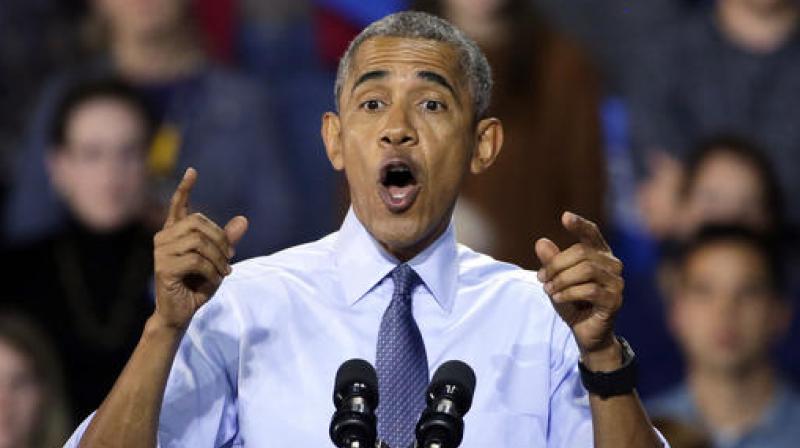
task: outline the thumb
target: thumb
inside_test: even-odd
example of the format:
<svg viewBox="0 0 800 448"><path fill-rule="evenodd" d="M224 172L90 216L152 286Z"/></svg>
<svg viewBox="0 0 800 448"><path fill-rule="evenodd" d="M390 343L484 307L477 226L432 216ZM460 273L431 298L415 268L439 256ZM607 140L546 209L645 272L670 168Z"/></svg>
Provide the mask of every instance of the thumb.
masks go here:
<svg viewBox="0 0 800 448"><path fill-rule="evenodd" d="M540 261L542 265L546 265L554 257L561 251L556 244L547 238L541 238L535 242L535 250L536 254Z"/></svg>
<svg viewBox="0 0 800 448"><path fill-rule="evenodd" d="M232 246L236 245L239 242L246 232L248 228L248 220L243 216L237 216L233 218L225 225L224 230L228 240Z"/></svg>

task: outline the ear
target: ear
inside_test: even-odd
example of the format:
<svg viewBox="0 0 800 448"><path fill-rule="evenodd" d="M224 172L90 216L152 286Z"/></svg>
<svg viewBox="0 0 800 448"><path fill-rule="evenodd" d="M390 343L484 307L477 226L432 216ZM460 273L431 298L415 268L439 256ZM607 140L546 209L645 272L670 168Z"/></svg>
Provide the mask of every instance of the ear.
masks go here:
<svg viewBox="0 0 800 448"><path fill-rule="evenodd" d="M470 166L470 170L473 174L477 174L481 173L490 167L495 161L501 150L504 136L502 124L500 120L496 118L487 118L479 121L476 128L476 145L472 155Z"/></svg>
<svg viewBox="0 0 800 448"><path fill-rule="evenodd" d="M332 112L327 112L322 116L321 134L326 150L328 158L334 168L338 171L344 170L344 161L341 142L341 125L339 116Z"/></svg>

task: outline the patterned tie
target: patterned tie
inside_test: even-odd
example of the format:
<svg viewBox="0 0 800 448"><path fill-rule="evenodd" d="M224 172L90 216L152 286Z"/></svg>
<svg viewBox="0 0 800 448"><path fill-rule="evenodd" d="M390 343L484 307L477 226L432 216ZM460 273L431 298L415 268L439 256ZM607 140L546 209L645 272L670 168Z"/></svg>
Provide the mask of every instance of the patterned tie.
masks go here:
<svg viewBox="0 0 800 448"><path fill-rule="evenodd" d="M376 411L378 422L378 430L379 438L389 444L390 448L406 448L412 444L415 439L415 425L425 405L425 393L429 378L425 347L421 334L412 314L412 293L415 287L421 283L421 279L411 267L404 263L394 269L391 273L394 284L394 291L392 299L383 316L378 336L376 364L379 383L380 403Z"/></svg>

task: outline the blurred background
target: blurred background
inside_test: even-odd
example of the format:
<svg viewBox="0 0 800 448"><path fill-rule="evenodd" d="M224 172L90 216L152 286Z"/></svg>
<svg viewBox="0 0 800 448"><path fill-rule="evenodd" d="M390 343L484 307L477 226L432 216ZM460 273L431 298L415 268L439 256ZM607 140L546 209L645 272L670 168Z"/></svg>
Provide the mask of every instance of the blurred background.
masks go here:
<svg viewBox="0 0 800 448"><path fill-rule="evenodd" d="M507 135L503 154L489 173L469 179L454 215L459 240L480 251L530 269L537 268L532 242L545 235L564 245L572 242L559 223L561 211L571 210L598 222L626 268L626 298L617 326L639 355L639 391L655 420L676 447L795 447L800 425L800 398L794 385L800 378L800 325L795 317L799 294L797 236L800 213L800 4L795 0L335 0L0 0L0 231L3 290L0 296L0 447L57 447L70 429L100 404L131 352L152 309L152 235L161 226L168 198L187 165L198 169L201 179L192 195L194 209L220 222L236 214L247 215L252 226L236 255L239 259L268 253L336 231L347 207L346 185L329 166L319 135L321 114L333 108L333 82L338 59L359 29L391 12L414 8L447 18L480 44L492 65L495 83L490 113L502 119Z"/></svg>

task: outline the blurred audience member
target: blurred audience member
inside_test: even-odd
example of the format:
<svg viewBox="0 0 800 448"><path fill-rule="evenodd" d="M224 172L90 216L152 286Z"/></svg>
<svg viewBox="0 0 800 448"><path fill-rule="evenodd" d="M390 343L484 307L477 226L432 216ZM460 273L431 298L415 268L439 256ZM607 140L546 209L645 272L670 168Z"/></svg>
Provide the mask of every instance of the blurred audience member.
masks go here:
<svg viewBox="0 0 800 448"><path fill-rule="evenodd" d="M69 213L65 225L54 236L12 249L5 259L4 277L8 295L18 306L40 322L56 344L64 363L67 387L73 407L73 417L77 422L100 404L124 365L138 340L145 321L152 311L151 279L153 230L143 223L147 184L146 171L147 150L154 130L154 122L141 98L132 88L113 80L84 82L66 92L56 108L47 157L50 180Z"/></svg>
<svg viewBox="0 0 800 448"><path fill-rule="evenodd" d="M331 169L319 133L321 115L335 108L331 87L334 83L335 68L341 53L336 53L336 63L328 68L322 61L318 42L331 40L324 34L324 30L316 29L312 20L308 0L275 0L268 2L260 0L241 0L239 5L241 18L238 37L240 61L241 67L265 85L270 86L270 99L273 109L281 112L273 117L275 125L280 130L283 141L290 143L290 150L285 151L285 158L293 177L303 180L295 185L295 199L300 206L296 210L298 222L307 238L320 237L338 228L347 206L340 203L337 187L344 187L343 177ZM344 38L345 45L360 31L360 27ZM361 2L365 7L373 2Z"/></svg>
<svg viewBox="0 0 800 448"><path fill-rule="evenodd" d="M47 187L43 158L47 129L53 121L53 107L76 77L115 74L131 83L146 96L161 125L149 155L149 167L159 186L157 196L163 203L187 165L195 166L204 178L193 195L194 206L216 220L224 220L236 214L245 214L250 220L250 230L240 246L240 257L262 254L282 248L302 237L295 218L292 181L301 181L289 178L282 155L288 150L276 138L268 112L269 106L263 91L256 84L208 62L202 50L191 16L188 0L95 0L90 4L97 21L97 41L106 44L105 55L78 73L67 73L53 80L47 88L33 121L8 202L5 230L9 239L18 240L41 236L64 220L53 189Z"/></svg>
<svg viewBox="0 0 800 448"><path fill-rule="evenodd" d="M774 170L764 151L745 139L734 136L717 136L702 142L689 156L686 163L686 174L681 191L680 206L681 212L677 214L674 230L670 232L670 237L681 239L694 234L701 227L708 224L736 224L761 232L779 234L784 231L784 207L782 193Z"/></svg>
<svg viewBox="0 0 800 448"><path fill-rule="evenodd" d="M671 418L705 431L718 447L746 447L773 448L794 447L800 438L800 395L781 378L771 357L771 351L786 332L792 316L792 308L784 293L784 275L779 253L771 241L756 233L739 227L706 227L687 243L679 261L679 278L677 287L668 302L670 327L681 346L686 359L686 375L684 383L652 401L649 406L652 416Z"/></svg>
<svg viewBox="0 0 800 448"><path fill-rule="evenodd" d="M60 370L56 356L47 339L33 323L17 314L6 311L0 311L0 448L48 448L62 445L72 424L67 418Z"/></svg>
<svg viewBox="0 0 800 448"><path fill-rule="evenodd" d="M792 239L786 239L788 233L785 229L784 202L776 175L764 152L747 140L734 135L718 135L699 143L687 158L686 167L676 179L679 183L674 213L652 256L657 260L635 266L627 280L628 296L627 308L620 313L618 328L635 343L640 343L648 349L641 354L641 379L642 391L645 395L657 391L678 380L681 371L680 354L670 336L664 321L663 298L671 296L676 283L677 269L674 258L681 242L705 225L714 224L743 226L753 231L775 235L784 241L782 250L789 261L789 268L797 270ZM800 360L791 349L800 339L800 328L794 326L780 349L779 358L783 367L800 379ZM788 285L794 290L797 285Z"/></svg>
<svg viewBox="0 0 800 448"><path fill-rule="evenodd" d="M692 143L709 135L724 132L734 132L751 137L768 151L767 156L776 168L782 187L791 201L787 216L794 225L800 223L800 177L796 174L800 161L800 130L795 118L800 112L800 34L798 27L800 4L794 0L720 0L662 34L653 35L639 57L629 68L631 74L628 88L631 110L633 146L638 170L642 176L640 201L646 223L657 237L672 227L681 173L681 163L691 148Z"/></svg>
<svg viewBox="0 0 800 448"><path fill-rule="evenodd" d="M77 60L80 52L79 31L79 14L83 9L79 0L3 0L0 9L0 192L4 189L11 170L10 163L20 143L22 129L41 85L48 75Z"/></svg>
<svg viewBox="0 0 800 448"><path fill-rule="evenodd" d="M504 126L503 152L492 171L467 180L461 199L462 203L456 210L456 221L478 214L483 217L474 221L493 234L482 233L481 241L462 241L485 250L496 258L530 268L537 265L530 245L523 243L542 235L552 235L557 244L572 242L560 223L560 212L567 209L575 211L597 222L604 219L605 165L601 144L599 109L599 82L584 55L572 42L557 33L532 9L528 0L494 0L482 1L460 0L418 0L414 7L447 18L477 42L485 52L492 66L495 83L489 114L500 118ZM474 225L471 221L458 224L467 227Z"/></svg>

